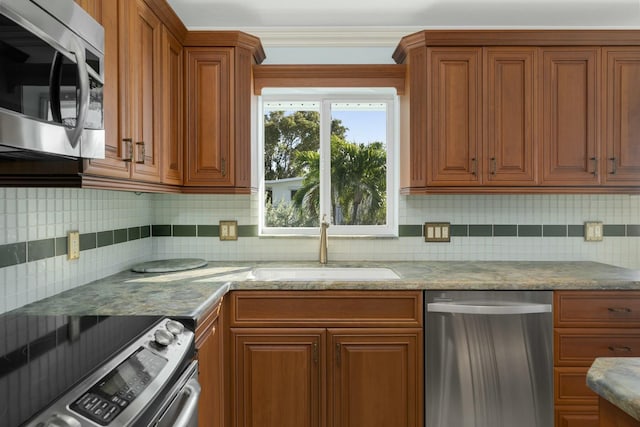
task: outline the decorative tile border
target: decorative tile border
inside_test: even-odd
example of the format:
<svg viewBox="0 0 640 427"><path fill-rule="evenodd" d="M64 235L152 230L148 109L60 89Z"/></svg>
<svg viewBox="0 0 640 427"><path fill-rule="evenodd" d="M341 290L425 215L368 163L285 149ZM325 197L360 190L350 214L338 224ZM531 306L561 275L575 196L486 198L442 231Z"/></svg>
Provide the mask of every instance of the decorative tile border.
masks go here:
<svg viewBox="0 0 640 427"><path fill-rule="evenodd" d="M135 240L152 237L219 237L219 225L159 225L149 225L97 232L80 234L80 250L82 251L124 243ZM451 237L584 237L584 228L583 224L573 225L552 224L548 225L526 224L452 224L450 231ZM0 245L0 268L67 254L67 236L54 238ZM603 229L603 237L640 237L640 224L604 224ZM423 224L399 225L399 237L423 237ZM238 225L238 237L258 237L258 225Z"/></svg>
<svg viewBox="0 0 640 427"><path fill-rule="evenodd" d="M451 237L584 237L584 225L566 225L552 224L548 225L526 224L519 225L511 224L472 224L466 225L456 224L452 224L450 231ZM605 224L603 227L603 233L604 237L640 237L640 224ZM423 237L422 225L402 225L398 228L400 237Z"/></svg>
<svg viewBox="0 0 640 427"><path fill-rule="evenodd" d="M0 245L0 268L53 257L67 254L67 236L61 237L2 245ZM80 251L83 251L123 243L134 240L151 237L151 226L147 225L146 226L134 227L115 230L110 230L93 233L84 233L80 234Z"/></svg>

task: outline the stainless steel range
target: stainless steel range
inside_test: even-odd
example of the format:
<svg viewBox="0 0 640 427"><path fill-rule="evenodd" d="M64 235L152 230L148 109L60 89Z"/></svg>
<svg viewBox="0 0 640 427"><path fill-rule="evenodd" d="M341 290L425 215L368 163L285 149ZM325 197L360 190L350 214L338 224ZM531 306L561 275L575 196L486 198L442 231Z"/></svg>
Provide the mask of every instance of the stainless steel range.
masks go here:
<svg viewBox="0 0 640 427"><path fill-rule="evenodd" d="M5 333L6 348L0 347L0 418L0 426L54 427L115 426L196 426L200 388L197 381L197 362L193 361L194 351L194 334L177 321L150 317L131 317L1 316L0 321L0 333Z"/></svg>

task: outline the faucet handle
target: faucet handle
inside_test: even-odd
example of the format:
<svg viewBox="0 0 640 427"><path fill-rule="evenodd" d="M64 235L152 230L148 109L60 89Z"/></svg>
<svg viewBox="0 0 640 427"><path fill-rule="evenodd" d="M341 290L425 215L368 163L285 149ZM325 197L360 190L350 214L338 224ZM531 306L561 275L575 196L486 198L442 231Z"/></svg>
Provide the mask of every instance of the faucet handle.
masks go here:
<svg viewBox="0 0 640 427"><path fill-rule="evenodd" d="M327 221L327 215L325 214L323 214L321 222L321 226L329 227L331 222Z"/></svg>

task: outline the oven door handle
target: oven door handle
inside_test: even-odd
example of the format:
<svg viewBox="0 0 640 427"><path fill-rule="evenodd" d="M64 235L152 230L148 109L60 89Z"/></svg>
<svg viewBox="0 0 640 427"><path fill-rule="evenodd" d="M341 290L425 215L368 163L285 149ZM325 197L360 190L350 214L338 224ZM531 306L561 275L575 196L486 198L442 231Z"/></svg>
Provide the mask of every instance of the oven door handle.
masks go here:
<svg viewBox="0 0 640 427"><path fill-rule="evenodd" d="M186 400L183 405L182 409L174 420L168 424L174 427L189 427L192 423L195 416L197 416L198 404L201 388L196 378L191 378L185 385L176 399L176 401L181 401L186 395Z"/></svg>

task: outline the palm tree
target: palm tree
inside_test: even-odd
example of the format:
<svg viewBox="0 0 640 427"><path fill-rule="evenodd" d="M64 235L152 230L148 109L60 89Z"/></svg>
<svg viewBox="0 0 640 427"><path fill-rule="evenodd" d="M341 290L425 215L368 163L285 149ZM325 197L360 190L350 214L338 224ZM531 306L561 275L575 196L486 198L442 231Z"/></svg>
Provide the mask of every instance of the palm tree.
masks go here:
<svg viewBox="0 0 640 427"><path fill-rule="evenodd" d="M339 136L332 134L331 143L331 174L332 180L331 199L333 219L343 224L354 225L373 225L384 224L386 216L386 152L382 143L376 142L367 145L347 142ZM295 194L293 200L297 207L309 213L309 226L318 226L319 210L320 156L316 151L297 152L295 161L300 169L305 171L303 185ZM344 217L344 221L339 221L339 213Z"/></svg>
<svg viewBox="0 0 640 427"><path fill-rule="evenodd" d="M295 154L294 162L299 169L306 171L302 183L302 187L296 191L292 199L294 203L303 214L300 215L304 217L302 226L313 227L319 226L320 204L320 154L316 151L300 151Z"/></svg>
<svg viewBox="0 0 640 427"><path fill-rule="evenodd" d="M376 142L367 145L347 142L340 138L332 138L331 151L332 186L332 206L335 216L337 209L341 210L345 218L344 223L350 225L370 225L384 223L386 206L386 152L382 143Z"/></svg>

